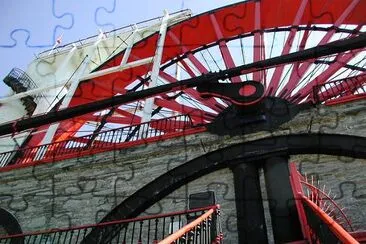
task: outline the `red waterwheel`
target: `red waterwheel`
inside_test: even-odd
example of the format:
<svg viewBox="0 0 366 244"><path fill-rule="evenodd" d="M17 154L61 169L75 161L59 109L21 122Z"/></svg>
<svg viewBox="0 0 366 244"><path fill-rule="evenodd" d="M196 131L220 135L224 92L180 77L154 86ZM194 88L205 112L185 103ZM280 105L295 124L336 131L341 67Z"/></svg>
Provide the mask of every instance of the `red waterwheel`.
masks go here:
<svg viewBox="0 0 366 244"><path fill-rule="evenodd" d="M366 20L365 16L366 0L283 0L279 1L261 0L259 1L246 1L210 11L188 19L167 28L156 85L172 84L185 79L202 77L206 74L228 70L245 65L255 64L262 61L264 65L259 68L245 69L238 75L221 79L219 83L244 83L254 81L260 83L264 89L264 96L281 98L296 104L311 102L329 104L364 98L365 94L366 49L364 47L331 52L329 55L315 56L287 61L281 58L320 46L325 46L338 40L350 40L362 36L365 29ZM97 133L110 129L138 124L143 121L143 112L146 102L146 97L140 97L132 102L107 108L101 111L62 120L51 142L66 140L79 141L83 146L92 143L97 144L109 139L98 138ZM152 120L188 114L193 124L209 123L228 106L232 103L221 97L206 97L194 87L186 88L153 95ZM151 87L150 80L152 72L152 64L148 64L112 73L81 82L68 107L73 107L98 101L120 95L133 93ZM154 56L159 38L158 32L134 44L126 62L133 62ZM169 128L153 123L149 125L153 131L159 130L165 133L178 131L188 122L177 118ZM126 52L120 52L111 58L93 72L96 72L119 65ZM44 134L39 132L29 141L28 146L35 146L39 144ZM252 85L241 89L241 95L249 95L253 94ZM264 62L277 57L280 63L268 65ZM95 131L93 136L81 138L86 131ZM46 124L41 129L47 128Z"/></svg>

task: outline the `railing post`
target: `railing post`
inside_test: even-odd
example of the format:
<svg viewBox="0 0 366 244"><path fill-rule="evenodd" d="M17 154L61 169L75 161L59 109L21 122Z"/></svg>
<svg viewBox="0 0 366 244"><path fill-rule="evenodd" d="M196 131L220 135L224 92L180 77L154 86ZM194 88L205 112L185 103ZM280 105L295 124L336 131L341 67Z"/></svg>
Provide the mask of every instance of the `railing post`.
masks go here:
<svg viewBox="0 0 366 244"><path fill-rule="evenodd" d="M136 125L133 125L120 128L100 132L94 135L87 135L80 137L52 143L33 147L20 149L16 151L4 152L0 154L0 167L4 167L10 163L12 159L12 155L22 153L22 157L15 157L17 163L27 163L30 161L37 161L46 159L48 160L52 157L56 158L59 156L78 151L92 149L97 147L102 148L105 146L110 147L111 144L125 142L141 140L152 137L159 137L171 133L184 131L187 127L189 128L193 125L189 115L185 114L186 115L178 115L171 117L147 122ZM87 140L91 141L91 138L94 138L91 143L86 146L82 146ZM94 139L98 138L98 144L94 145Z"/></svg>

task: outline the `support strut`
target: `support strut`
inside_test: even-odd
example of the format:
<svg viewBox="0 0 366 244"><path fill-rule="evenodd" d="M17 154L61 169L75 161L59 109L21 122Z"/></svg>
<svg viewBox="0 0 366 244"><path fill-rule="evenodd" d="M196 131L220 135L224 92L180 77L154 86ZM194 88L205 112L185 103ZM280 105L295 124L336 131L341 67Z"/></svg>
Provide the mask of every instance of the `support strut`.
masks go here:
<svg viewBox="0 0 366 244"><path fill-rule="evenodd" d="M237 213L237 222L239 239L239 243L268 243L267 236L266 225L262 201L261 190L257 165L253 163L243 163L233 168L235 192L235 198Z"/></svg>
<svg viewBox="0 0 366 244"><path fill-rule="evenodd" d="M284 243L296 241L303 239L300 223L291 186L288 165L288 161L287 157L272 157L265 160L264 167L264 173L266 185L273 232L275 243Z"/></svg>

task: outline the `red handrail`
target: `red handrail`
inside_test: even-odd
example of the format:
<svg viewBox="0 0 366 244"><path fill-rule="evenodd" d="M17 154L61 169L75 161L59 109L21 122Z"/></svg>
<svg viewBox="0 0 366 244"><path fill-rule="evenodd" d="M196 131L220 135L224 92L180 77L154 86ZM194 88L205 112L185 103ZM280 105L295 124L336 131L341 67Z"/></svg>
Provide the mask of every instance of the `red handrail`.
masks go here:
<svg viewBox="0 0 366 244"><path fill-rule="evenodd" d="M297 171L295 163L290 163L289 165L290 177L290 182L295 199L299 199L303 193L303 191L301 183L301 179L303 176ZM295 203L298 213L300 221L302 232L304 237L310 239L310 235L309 230L307 224L307 220L305 212L303 206L300 201L295 200Z"/></svg>
<svg viewBox="0 0 366 244"><path fill-rule="evenodd" d="M337 237L342 243L349 244L355 244L360 243L355 239L345 230L335 221L328 215L318 206L313 202L303 195L302 196L302 201L307 204L322 221L327 224L330 229Z"/></svg>
<svg viewBox="0 0 366 244"><path fill-rule="evenodd" d="M338 209L338 210L342 216L346 221L349 226L350 230L352 231L353 229L350 221L347 217L343 211L337 204L333 199L324 192L316 187L312 185L307 182L303 181L299 181L303 184L310 188L311 188L312 191L316 191L316 194L320 193L324 196L325 196L327 200L328 200L332 203L334 207ZM323 199L322 197L318 197L319 199Z"/></svg>
<svg viewBox="0 0 366 244"><path fill-rule="evenodd" d="M193 221L184 226L183 227L159 242L159 244L169 244L174 243L185 235L193 229L198 226L204 221L206 220L213 215L214 212L220 208L220 206L218 205L216 205Z"/></svg>
<svg viewBox="0 0 366 244"><path fill-rule="evenodd" d="M47 230L30 232L19 234L8 235L4 236L0 236L0 239L4 239L22 237L33 235L48 234L52 233L59 232L73 231L83 229L99 227L103 227L111 225L122 224L133 222L138 222L148 220L168 217L180 215L183 215L205 211L215 210L220 206L218 205L213 205L215 206L211 206L200 208L199 208L188 210L179 211L163 214L144 216L134 218L118 220L106 222L95 224L90 224L73 227L65 228L56 228Z"/></svg>
<svg viewBox="0 0 366 244"><path fill-rule="evenodd" d="M67 140L59 141L44 145L26 148L0 153L0 171L6 171L5 167L10 169L14 168L14 165L33 165L34 162L47 162L56 158L59 160L67 159L71 156L75 157L75 154L93 154L101 151L105 151L109 148L115 149L127 146L131 146L158 140L167 139L171 138L173 136L180 136L185 134L186 132L191 133L197 129L194 125L189 115L185 114L151 121L139 124L135 124L123 127L100 132L95 135L86 135L75 139L73 138ZM100 141L97 143L89 145L86 143L78 142L82 139L89 141L93 140L97 137L100 137ZM139 133L140 130L144 130L148 133L146 137L142 137ZM13 159L13 157L18 152L22 154L17 158ZM7 166L8 163L13 160L17 163Z"/></svg>

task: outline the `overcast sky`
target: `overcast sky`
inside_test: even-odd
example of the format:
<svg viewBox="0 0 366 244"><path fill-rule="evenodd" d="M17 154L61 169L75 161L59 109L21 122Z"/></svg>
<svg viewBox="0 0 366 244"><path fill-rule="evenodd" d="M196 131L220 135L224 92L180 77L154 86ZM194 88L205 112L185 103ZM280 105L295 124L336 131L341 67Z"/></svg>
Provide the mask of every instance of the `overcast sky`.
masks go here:
<svg viewBox="0 0 366 244"><path fill-rule="evenodd" d="M6 96L8 88L2 81L2 80L14 66L25 70L36 54L43 50L52 48L56 38L62 35L62 43L67 43L93 35L98 34L100 28L105 31L163 15L163 10L166 9L170 12L188 8L192 10L193 14L201 13L209 10L240 1L236 0L212 0L208 1L204 0L136 0L132 1L120 0L0 0L0 76L1 80L0 85L0 96Z"/></svg>

